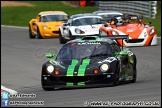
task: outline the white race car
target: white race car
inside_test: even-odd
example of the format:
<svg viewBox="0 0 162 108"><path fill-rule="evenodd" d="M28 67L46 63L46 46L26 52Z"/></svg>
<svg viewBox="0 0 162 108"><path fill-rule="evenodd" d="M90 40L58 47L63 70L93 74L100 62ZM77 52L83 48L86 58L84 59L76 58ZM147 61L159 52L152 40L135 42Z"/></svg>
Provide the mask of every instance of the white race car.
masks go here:
<svg viewBox="0 0 162 108"><path fill-rule="evenodd" d="M87 13L85 14L76 14L71 16L66 23L64 22L60 27L59 32L60 34L59 39L61 44L63 44L70 40L72 40L76 38L76 37L73 36L82 36L95 35L99 35L99 29L102 25L102 17L91 13Z"/></svg>
<svg viewBox="0 0 162 108"><path fill-rule="evenodd" d="M94 11L93 13L100 16L104 19L109 18L111 18L117 15L123 15L123 13L116 11L108 10L104 10L106 11Z"/></svg>

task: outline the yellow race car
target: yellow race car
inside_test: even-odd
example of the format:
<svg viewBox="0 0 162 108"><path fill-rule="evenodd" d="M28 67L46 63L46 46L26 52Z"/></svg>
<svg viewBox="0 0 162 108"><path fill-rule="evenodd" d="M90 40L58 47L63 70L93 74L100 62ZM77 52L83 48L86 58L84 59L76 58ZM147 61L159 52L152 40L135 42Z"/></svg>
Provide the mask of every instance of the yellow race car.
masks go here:
<svg viewBox="0 0 162 108"><path fill-rule="evenodd" d="M44 12L40 12L35 19L30 20L29 25L29 37L30 39L34 38L41 39L39 38L52 37L59 37L59 28L62 24L63 22L68 20L68 14L64 13L66 12L60 11L42 11Z"/></svg>

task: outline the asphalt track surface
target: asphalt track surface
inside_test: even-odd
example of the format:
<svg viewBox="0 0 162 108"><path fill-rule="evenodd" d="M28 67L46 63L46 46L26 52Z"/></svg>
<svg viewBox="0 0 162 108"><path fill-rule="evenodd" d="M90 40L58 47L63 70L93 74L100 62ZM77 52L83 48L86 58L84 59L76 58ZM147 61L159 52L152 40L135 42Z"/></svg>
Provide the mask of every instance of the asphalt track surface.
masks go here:
<svg viewBox="0 0 162 108"><path fill-rule="evenodd" d="M138 103L143 102L148 105L151 105L155 103L159 103L161 107L161 38L158 38L158 46L138 47L131 47L132 51L136 54L137 58L137 83L124 84L114 87L87 88L75 89L60 89L53 91L44 91L41 87L41 66L46 60L44 53L48 51L48 52L57 53L59 49L62 45L59 44L58 38L46 39L29 39L28 29L21 28L3 27L1 25L1 85L15 90L19 93L30 94L34 94L37 96L34 98L10 98L9 100L15 101L19 100L24 101L43 101L45 105L38 105L41 107L84 107L85 102L100 102L104 103L113 102L117 102L116 106L117 105L121 105L121 102L134 102ZM39 107L35 105L29 105L25 107L35 107ZM20 104L15 107L21 106Z"/></svg>

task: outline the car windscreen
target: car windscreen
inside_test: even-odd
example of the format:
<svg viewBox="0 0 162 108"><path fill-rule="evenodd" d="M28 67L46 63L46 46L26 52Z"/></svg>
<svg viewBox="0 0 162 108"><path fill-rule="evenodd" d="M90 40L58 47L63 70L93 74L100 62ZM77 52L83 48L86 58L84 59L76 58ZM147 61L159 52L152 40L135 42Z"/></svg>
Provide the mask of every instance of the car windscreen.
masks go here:
<svg viewBox="0 0 162 108"><path fill-rule="evenodd" d="M57 56L57 60L70 59L76 59L91 58L89 57L93 58L101 56L111 56L112 54L112 49L110 44L105 42L72 42L74 43L69 43L63 46L60 50Z"/></svg>
<svg viewBox="0 0 162 108"><path fill-rule="evenodd" d="M85 18L81 18L73 20L72 26L79 26L88 25L101 24L101 18L95 17L87 17Z"/></svg>
<svg viewBox="0 0 162 108"><path fill-rule="evenodd" d="M117 15L121 15L119 14L103 14L105 15L99 15L105 20L109 18L112 18Z"/></svg>
<svg viewBox="0 0 162 108"><path fill-rule="evenodd" d="M66 15L56 14L52 14L54 15L46 15L41 17L41 21L44 22L48 22L59 21L63 21L68 19L68 16Z"/></svg>

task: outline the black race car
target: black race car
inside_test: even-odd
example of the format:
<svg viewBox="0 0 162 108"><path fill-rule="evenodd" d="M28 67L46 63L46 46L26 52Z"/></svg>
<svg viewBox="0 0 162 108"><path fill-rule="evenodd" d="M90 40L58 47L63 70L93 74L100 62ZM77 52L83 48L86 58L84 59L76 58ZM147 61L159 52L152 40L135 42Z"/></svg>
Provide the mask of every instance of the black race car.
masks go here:
<svg viewBox="0 0 162 108"><path fill-rule="evenodd" d="M114 36L109 38L108 37L90 36L86 36L79 39L72 40L63 45L58 54L46 53L46 57L50 59L42 65L42 71L41 80L42 88L45 90L54 90L55 88L74 87L86 87L107 86L109 85L116 86L121 82L123 81L136 82L136 78L137 74L136 69L136 64L137 62L135 54L128 48L119 46L113 39L127 39L129 37L126 35L122 35L118 36Z"/></svg>

